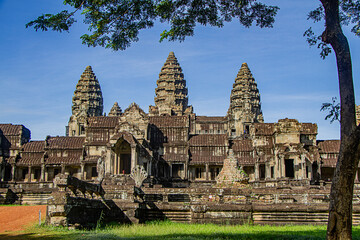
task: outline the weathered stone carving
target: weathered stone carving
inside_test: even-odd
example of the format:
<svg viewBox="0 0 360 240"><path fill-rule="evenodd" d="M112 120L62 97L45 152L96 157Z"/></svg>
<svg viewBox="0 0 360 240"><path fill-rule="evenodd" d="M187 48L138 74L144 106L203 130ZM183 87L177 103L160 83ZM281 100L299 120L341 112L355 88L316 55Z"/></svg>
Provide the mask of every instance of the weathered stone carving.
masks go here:
<svg viewBox="0 0 360 240"><path fill-rule="evenodd" d="M105 177L105 152L103 152L101 157L98 158L97 165L97 170L98 176L97 180L98 180L100 184L100 186Z"/></svg>
<svg viewBox="0 0 360 240"><path fill-rule="evenodd" d="M141 187L144 180L147 179L148 175L146 171L143 166L136 165L132 170L130 176L135 182L135 186L140 188Z"/></svg>

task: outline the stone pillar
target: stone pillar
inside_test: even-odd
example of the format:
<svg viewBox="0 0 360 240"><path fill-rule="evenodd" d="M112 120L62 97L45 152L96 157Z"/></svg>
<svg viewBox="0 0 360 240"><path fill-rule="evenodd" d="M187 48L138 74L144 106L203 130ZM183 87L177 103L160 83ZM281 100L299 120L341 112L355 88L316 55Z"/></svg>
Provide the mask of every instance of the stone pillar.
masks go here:
<svg viewBox="0 0 360 240"><path fill-rule="evenodd" d="M207 162L205 165L205 177L208 182L209 179L209 165Z"/></svg>
<svg viewBox="0 0 360 240"><path fill-rule="evenodd" d="M5 163L3 160L0 164L0 181L4 181L5 179Z"/></svg>
<svg viewBox="0 0 360 240"><path fill-rule="evenodd" d="M149 163L147 166L148 170L147 168L148 176L152 176L152 167L153 161L151 160L147 163Z"/></svg>
<svg viewBox="0 0 360 240"><path fill-rule="evenodd" d="M65 165L61 165L61 173L64 174L65 174Z"/></svg>
<svg viewBox="0 0 360 240"><path fill-rule="evenodd" d="M16 171L16 166L15 165L16 164L12 165L12 173L11 180L14 181L16 180L16 175L15 177Z"/></svg>
<svg viewBox="0 0 360 240"><path fill-rule="evenodd" d="M136 165L137 155L136 146L133 147L132 145L131 150L131 172L132 170Z"/></svg>
<svg viewBox="0 0 360 240"><path fill-rule="evenodd" d="M45 164L42 164L41 167L41 172L40 181L45 181Z"/></svg>
<svg viewBox="0 0 360 240"><path fill-rule="evenodd" d="M188 163L184 163L184 179L188 179L189 174L188 173Z"/></svg>
<svg viewBox="0 0 360 240"><path fill-rule="evenodd" d="M110 174L114 173L112 171L113 167L112 164L113 164L112 151L110 147L108 147L106 151L105 166L105 173L112 173Z"/></svg>
<svg viewBox="0 0 360 240"><path fill-rule="evenodd" d="M254 168L255 168L254 171L254 175L255 181L258 181L259 179L259 164L260 163L256 162Z"/></svg>
<svg viewBox="0 0 360 240"><path fill-rule="evenodd" d="M265 180L267 180L271 178L271 169L270 164L271 163L267 162L265 164Z"/></svg>
<svg viewBox="0 0 360 240"><path fill-rule="evenodd" d="M81 180L84 180L84 174L85 164L83 163L82 162L80 166L81 168L81 172L80 176Z"/></svg>
<svg viewBox="0 0 360 240"><path fill-rule="evenodd" d="M170 178L174 177L171 175L173 175L172 172L172 163L169 164L169 169L170 173L169 174Z"/></svg>
<svg viewBox="0 0 360 240"><path fill-rule="evenodd" d="M45 181L49 181L49 168L47 167L45 167L45 174L44 179Z"/></svg>
<svg viewBox="0 0 360 240"><path fill-rule="evenodd" d="M32 178L32 168L30 165L28 168L28 177L27 182L31 182Z"/></svg>
<svg viewBox="0 0 360 240"><path fill-rule="evenodd" d="M284 178L285 176L285 160L284 156L281 156L280 159L280 178Z"/></svg>
<svg viewBox="0 0 360 240"><path fill-rule="evenodd" d="M302 179L306 179L306 163L305 156L301 155L301 161L302 165L301 163L302 169Z"/></svg>
<svg viewBox="0 0 360 240"><path fill-rule="evenodd" d="M115 153L114 158L113 173L114 175L119 174L119 167L120 163L119 156L120 155L116 154Z"/></svg>

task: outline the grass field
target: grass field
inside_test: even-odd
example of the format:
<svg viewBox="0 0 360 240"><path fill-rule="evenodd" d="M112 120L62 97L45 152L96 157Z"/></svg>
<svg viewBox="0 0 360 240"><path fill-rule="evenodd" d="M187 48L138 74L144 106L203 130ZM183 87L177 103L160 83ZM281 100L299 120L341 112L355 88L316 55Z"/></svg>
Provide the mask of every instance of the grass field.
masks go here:
<svg viewBox="0 0 360 240"><path fill-rule="evenodd" d="M256 226L252 225L226 226L207 224L202 225L198 224L183 224L167 222L154 222L143 225L110 225L90 231L78 230L69 230L65 228L44 226L39 227L35 226L21 232L0 234L0 239L4 239L13 240L17 239L26 240L38 239L49 240L72 239L89 239L93 240L98 239L144 239L142 240L159 239L163 240L172 239L183 239L187 240L194 239L268 239L274 239L278 240L285 239L325 239L326 226ZM360 239L360 227L354 227L353 232L353 239Z"/></svg>

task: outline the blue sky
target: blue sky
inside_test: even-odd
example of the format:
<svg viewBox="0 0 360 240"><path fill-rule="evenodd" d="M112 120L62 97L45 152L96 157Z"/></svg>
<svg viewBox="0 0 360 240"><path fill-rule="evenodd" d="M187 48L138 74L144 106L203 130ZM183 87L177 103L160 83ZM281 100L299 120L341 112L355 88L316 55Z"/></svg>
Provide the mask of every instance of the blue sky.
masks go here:
<svg viewBox="0 0 360 240"><path fill-rule="evenodd" d="M71 100L77 81L87 65L91 65L100 82L104 99L104 112L108 112L116 100L124 111L132 102L136 102L147 113L148 106L154 104L156 81L161 68L170 51L174 51L183 70L189 91L189 101L197 115L224 116L229 106L230 92L237 73L242 63L247 62L257 82L260 93L265 122L275 122L282 118L295 118L302 122L318 123L318 139L339 139L339 124L323 120L326 114L320 111L321 103L331 101L332 96L338 97L337 72L334 53L325 60L320 59L318 48L309 48L302 33L313 23L306 20L307 13L318 6L320 1L315 0L293 1L286 0L266 1L271 4L276 4L281 8L273 29L262 29L255 27L248 29L241 26L236 19L220 29L200 26L196 28L195 35L182 42L159 42L159 35L167 26L163 24L156 24L154 28L141 31L140 40L124 51L116 52L101 48L89 48L81 43L80 37L88 28L79 20L68 33L46 32L36 32L32 29L26 29L25 24L43 13L54 13L64 8L61 0L0 0L0 53L0 88L1 92L0 109L0 122L4 123L23 124L32 131L32 140L42 140L48 135L63 135L71 113ZM360 39L352 35L348 29L344 29L349 41L352 53L355 90L359 89L360 65ZM322 23L314 26L321 32ZM355 97L359 100L359 90Z"/></svg>

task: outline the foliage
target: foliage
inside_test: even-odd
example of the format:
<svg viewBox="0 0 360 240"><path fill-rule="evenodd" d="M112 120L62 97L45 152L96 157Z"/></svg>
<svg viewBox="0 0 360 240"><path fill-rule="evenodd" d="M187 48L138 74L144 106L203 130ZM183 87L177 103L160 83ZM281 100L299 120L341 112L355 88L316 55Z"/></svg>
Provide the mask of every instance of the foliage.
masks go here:
<svg viewBox="0 0 360 240"><path fill-rule="evenodd" d="M104 217L105 213L104 215L103 209L100 214L99 219L97 221L95 229L97 230L101 228L102 227L104 223L103 224Z"/></svg>
<svg viewBox="0 0 360 240"><path fill-rule="evenodd" d="M49 239L53 240L68 239L142 239L148 240L153 239L235 239L304 239L324 239L326 231L326 226L302 225L296 226L292 225L278 226L272 226L266 225L262 226L256 225L252 225L222 226L210 224L187 224L173 223L169 221L157 221L142 225L109 225L93 231L75 230L68 230L63 227L56 227L48 226L34 227L16 235L12 235L0 234L0 239L20 239L24 240L29 239L41 239L45 240ZM353 239L360 239L360 227L354 227L353 232Z"/></svg>
<svg viewBox="0 0 360 240"><path fill-rule="evenodd" d="M325 121L326 120L330 119L330 123L333 123L335 120L340 121L340 103L338 102L336 97L333 97L331 103L323 103L321 108L320 111L329 111L328 115L325 117Z"/></svg>
<svg viewBox="0 0 360 240"><path fill-rule="evenodd" d="M248 174L244 171L242 167L239 167L238 169L240 173L240 174L246 178L248 178Z"/></svg>
<svg viewBox="0 0 360 240"><path fill-rule="evenodd" d="M130 46L132 42L138 41L138 35L140 30L152 27L156 21L164 22L169 24L169 29L163 31L160 35L160 41L167 39L171 41L177 40L182 41L188 36L193 36L196 24L207 25L222 27L225 22L229 22L234 18L238 18L241 24L248 28L254 23L261 28L268 27L272 27L275 16L279 8L275 6L268 6L255 0L183 0L65 0L63 3L75 9L71 13L66 10L56 14L45 14L26 24L26 27L32 27L36 30L48 31L48 29L61 32L64 31L69 31L70 27L76 22L74 15L79 9L84 17L84 23L89 25L90 34L85 34L81 36L83 44L90 46L100 46L116 50L123 50Z"/></svg>
<svg viewBox="0 0 360 240"><path fill-rule="evenodd" d="M339 15L341 24L347 26L352 24L352 29L350 30L356 34L354 35L360 36L360 0L340 0L340 10ZM328 43L324 43L322 34L315 34L311 26L303 34L307 39L308 44L311 46L316 46L321 50L320 55L323 59L331 53L331 48ZM324 9L321 4L319 7L309 13L307 20L311 20L315 23L323 21L325 16Z"/></svg>

